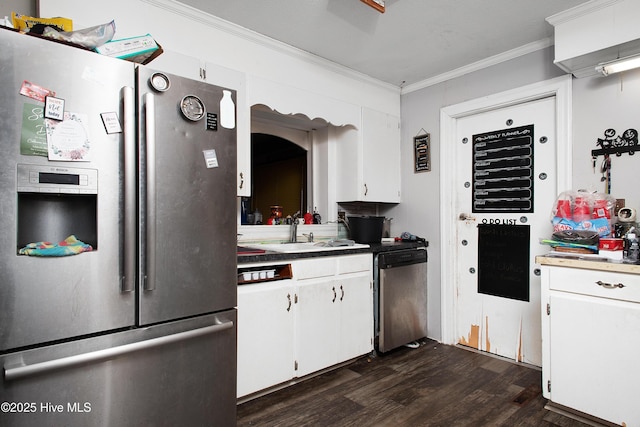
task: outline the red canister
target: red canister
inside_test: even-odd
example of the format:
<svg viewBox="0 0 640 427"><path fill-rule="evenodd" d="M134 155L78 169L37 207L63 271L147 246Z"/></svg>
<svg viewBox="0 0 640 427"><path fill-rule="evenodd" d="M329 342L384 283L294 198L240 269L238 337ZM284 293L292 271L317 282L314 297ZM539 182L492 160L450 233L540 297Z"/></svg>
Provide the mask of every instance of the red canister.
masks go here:
<svg viewBox="0 0 640 427"><path fill-rule="evenodd" d="M616 251L622 251L624 242L622 238L599 238L599 250Z"/></svg>

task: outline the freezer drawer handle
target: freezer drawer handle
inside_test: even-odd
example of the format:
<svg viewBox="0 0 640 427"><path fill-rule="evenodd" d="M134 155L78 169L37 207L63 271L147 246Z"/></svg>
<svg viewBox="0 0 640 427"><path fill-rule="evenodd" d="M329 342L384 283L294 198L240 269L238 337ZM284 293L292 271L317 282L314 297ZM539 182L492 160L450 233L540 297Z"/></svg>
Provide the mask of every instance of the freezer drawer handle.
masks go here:
<svg viewBox="0 0 640 427"><path fill-rule="evenodd" d="M134 352L151 349L162 346L210 334L220 332L234 327L234 321L228 321L219 324L166 336L97 351L77 355L24 366L4 369L4 377L5 381L10 381L20 379L50 372L56 370L69 368L90 363L96 363Z"/></svg>

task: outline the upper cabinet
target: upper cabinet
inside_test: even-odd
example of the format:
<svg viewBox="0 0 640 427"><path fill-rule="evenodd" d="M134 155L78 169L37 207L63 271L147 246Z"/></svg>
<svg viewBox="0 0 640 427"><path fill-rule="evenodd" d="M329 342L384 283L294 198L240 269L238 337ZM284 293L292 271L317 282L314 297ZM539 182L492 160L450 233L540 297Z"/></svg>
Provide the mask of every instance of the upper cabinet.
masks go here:
<svg viewBox="0 0 640 427"><path fill-rule="evenodd" d="M398 203L401 197L400 186L400 119L390 114L363 107L361 111L361 125L358 131L345 130L336 137L336 154L337 198L338 202L347 202L360 201Z"/></svg>
<svg viewBox="0 0 640 427"><path fill-rule="evenodd" d="M637 18L640 13L640 3L636 0L593 0L547 18L547 22L554 26L554 45L555 56L554 63L567 72L571 73L577 78L597 75L596 67L600 64L640 53L640 28L637 24Z"/></svg>
<svg viewBox="0 0 640 427"><path fill-rule="evenodd" d="M247 102L246 78L244 73L178 53L170 51L165 51L148 66L170 73L205 82L218 86L225 87L237 91L235 100L236 108L237 146L237 196L250 196L251 161L250 126L250 109Z"/></svg>

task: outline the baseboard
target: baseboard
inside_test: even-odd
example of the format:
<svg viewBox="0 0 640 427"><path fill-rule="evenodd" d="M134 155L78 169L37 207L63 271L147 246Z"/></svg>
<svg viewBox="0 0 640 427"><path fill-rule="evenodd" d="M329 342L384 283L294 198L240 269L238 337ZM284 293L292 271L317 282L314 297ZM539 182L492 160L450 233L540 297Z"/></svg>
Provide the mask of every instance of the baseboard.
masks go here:
<svg viewBox="0 0 640 427"><path fill-rule="evenodd" d="M550 401L548 401L544 408L550 411L567 417L581 422L588 425L595 427L621 427L617 424L611 423L609 422L562 405L560 405Z"/></svg>

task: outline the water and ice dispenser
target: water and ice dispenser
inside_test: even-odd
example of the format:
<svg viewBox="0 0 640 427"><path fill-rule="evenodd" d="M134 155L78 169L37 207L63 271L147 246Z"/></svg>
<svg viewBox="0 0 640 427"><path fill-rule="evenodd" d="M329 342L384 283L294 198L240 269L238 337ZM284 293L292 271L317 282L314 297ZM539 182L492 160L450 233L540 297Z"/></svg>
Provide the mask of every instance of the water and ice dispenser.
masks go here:
<svg viewBox="0 0 640 427"><path fill-rule="evenodd" d="M42 241L59 242L74 234L77 239L91 245L94 250L98 248L97 219L98 171L93 169L17 164L17 244L19 249L30 243Z"/></svg>

